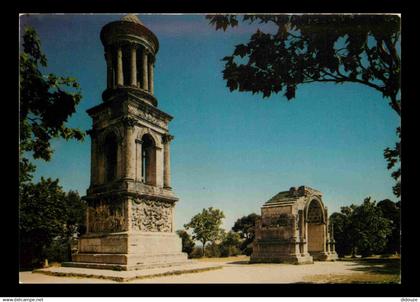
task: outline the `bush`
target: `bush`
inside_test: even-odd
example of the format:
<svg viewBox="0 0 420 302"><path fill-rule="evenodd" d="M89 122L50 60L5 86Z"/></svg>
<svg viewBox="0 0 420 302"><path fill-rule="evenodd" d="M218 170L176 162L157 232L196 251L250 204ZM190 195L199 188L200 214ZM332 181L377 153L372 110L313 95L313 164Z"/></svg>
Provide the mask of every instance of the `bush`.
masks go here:
<svg viewBox="0 0 420 302"><path fill-rule="evenodd" d="M223 245L220 247L221 257L225 257L236 256L241 254L241 252L237 247L233 246L225 246Z"/></svg>
<svg viewBox="0 0 420 302"><path fill-rule="evenodd" d="M188 254L189 255L191 254L194 248L195 244L190 235L184 230L177 230L176 232L178 235L182 240L182 252L184 252Z"/></svg>
<svg viewBox="0 0 420 302"><path fill-rule="evenodd" d="M206 244L205 251L205 256L212 258L213 257L219 257L221 256L221 252L220 247L218 244L212 243L207 245Z"/></svg>
<svg viewBox="0 0 420 302"><path fill-rule="evenodd" d="M248 244L242 251L242 254L249 256L251 256L253 250L252 243Z"/></svg>
<svg viewBox="0 0 420 302"><path fill-rule="evenodd" d="M200 247L194 247L192 251L189 255L189 258L199 258L203 257L202 248Z"/></svg>

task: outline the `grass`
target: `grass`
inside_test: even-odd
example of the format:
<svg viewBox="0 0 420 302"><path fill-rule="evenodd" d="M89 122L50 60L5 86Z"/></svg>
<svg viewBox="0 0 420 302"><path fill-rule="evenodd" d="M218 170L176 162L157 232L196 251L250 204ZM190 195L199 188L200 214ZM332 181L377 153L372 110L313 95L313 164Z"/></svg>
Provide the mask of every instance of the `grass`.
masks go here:
<svg viewBox="0 0 420 302"><path fill-rule="evenodd" d="M353 269L356 273L344 275L318 275L308 276L304 278L304 282L315 283L391 283L401 283L401 274L400 257L388 257L374 256L372 257L353 259L344 259L341 261L350 261L355 263Z"/></svg>
<svg viewBox="0 0 420 302"><path fill-rule="evenodd" d="M237 255L239 256L223 257L209 257L195 258L190 260L196 260L206 262L222 262L241 261L249 261L249 258L251 257L244 255Z"/></svg>

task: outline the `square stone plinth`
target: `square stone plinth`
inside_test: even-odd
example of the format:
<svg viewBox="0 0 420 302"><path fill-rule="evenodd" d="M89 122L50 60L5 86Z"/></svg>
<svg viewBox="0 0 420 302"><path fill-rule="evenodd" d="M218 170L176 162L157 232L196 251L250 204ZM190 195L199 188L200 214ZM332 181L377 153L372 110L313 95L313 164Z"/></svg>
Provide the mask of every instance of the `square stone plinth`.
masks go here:
<svg viewBox="0 0 420 302"><path fill-rule="evenodd" d="M193 273L217 269L221 269L223 266L219 264L190 260L189 260L180 265L173 265L165 267L159 267L143 269L139 270L123 271L104 269L98 269L75 267L53 267L35 270L32 272L56 276L69 277L80 277L89 278L106 279L121 282L125 282L136 279L140 279L174 275L189 273Z"/></svg>

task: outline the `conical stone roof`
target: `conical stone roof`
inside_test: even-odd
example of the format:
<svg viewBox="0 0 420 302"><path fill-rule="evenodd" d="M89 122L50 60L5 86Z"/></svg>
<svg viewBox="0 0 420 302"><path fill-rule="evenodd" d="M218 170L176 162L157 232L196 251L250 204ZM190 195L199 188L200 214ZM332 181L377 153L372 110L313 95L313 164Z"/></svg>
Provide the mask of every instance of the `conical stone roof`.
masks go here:
<svg viewBox="0 0 420 302"><path fill-rule="evenodd" d="M144 25L137 16L136 14L128 14L121 18L123 19L120 20L124 21L136 23L144 26Z"/></svg>

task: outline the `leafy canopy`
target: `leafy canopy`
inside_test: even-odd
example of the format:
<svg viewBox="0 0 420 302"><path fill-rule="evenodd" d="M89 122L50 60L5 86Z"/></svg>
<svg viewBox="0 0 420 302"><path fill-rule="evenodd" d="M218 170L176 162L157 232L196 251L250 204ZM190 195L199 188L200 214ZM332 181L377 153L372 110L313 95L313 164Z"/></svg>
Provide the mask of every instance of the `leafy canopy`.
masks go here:
<svg viewBox="0 0 420 302"><path fill-rule="evenodd" d="M23 267L36 265L45 257L49 257L45 253L47 247L55 240L59 239L63 241L67 241L74 236L82 232L86 205L80 198L77 192L71 191L67 194L63 191L62 187L58 184L58 180L45 179L42 177L39 183L35 184L29 183L22 184L19 194L20 199L19 214L20 251L21 263Z"/></svg>
<svg viewBox="0 0 420 302"><path fill-rule="evenodd" d="M392 225L391 220L385 217L380 207L368 196L360 206L354 205L341 208L341 213L333 213L330 218L334 229L333 235L336 242L336 248L338 253L342 256L350 253L354 255L356 252L364 256L381 253L385 250L388 241L392 232Z"/></svg>
<svg viewBox="0 0 420 302"><path fill-rule="evenodd" d="M44 75L41 71L47 67L47 57L42 53L40 40L35 30L29 26L24 29L22 51L20 55L20 70L19 74L20 96L20 181L25 182L31 180L31 175L35 170L35 166L28 160L28 155L32 155L36 159L41 159L49 161L53 152L51 148L51 139L60 137L67 140L72 139L83 140L84 134L81 130L67 127L66 123L68 119L74 112L81 99L81 93L79 85L74 78L58 76L53 74Z"/></svg>
<svg viewBox="0 0 420 302"><path fill-rule="evenodd" d="M184 252L188 254L189 255L193 251L195 244L190 235L184 230L177 230L176 232L181 239L182 241L182 252Z"/></svg>
<svg viewBox="0 0 420 302"><path fill-rule="evenodd" d="M397 47L400 37L400 18L395 15L242 15L242 21L250 24L255 22L269 24L274 28L273 32L264 32L258 29L250 38L247 43L236 45L233 54L222 58L226 62L223 72L223 76L230 90L248 91L254 93L262 93L264 97L269 97L273 93L283 91L288 100L295 98L296 90L299 85L315 82L331 82L339 84L350 82L362 84L377 90L385 97L389 99L391 107L400 115L400 58ZM218 30L238 26L239 15L207 15L207 20Z"/></svg>
<svg viewBox="0 0 420 302"><path fill-rule="evenodd" d="M184 225L187 230L192 228L193 235L193 239L199 241L203 243L203 251L207 242L214 242L222 238L223 233L223 229L221 228L222 220L225 216L223 212L218 209L214 209L212 206L207 209L203 209L201 213L196 214L189 223Z"/></svg>

